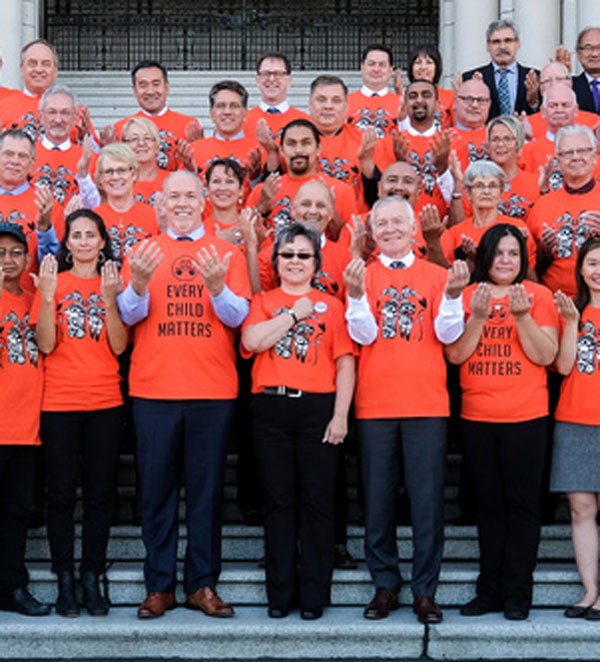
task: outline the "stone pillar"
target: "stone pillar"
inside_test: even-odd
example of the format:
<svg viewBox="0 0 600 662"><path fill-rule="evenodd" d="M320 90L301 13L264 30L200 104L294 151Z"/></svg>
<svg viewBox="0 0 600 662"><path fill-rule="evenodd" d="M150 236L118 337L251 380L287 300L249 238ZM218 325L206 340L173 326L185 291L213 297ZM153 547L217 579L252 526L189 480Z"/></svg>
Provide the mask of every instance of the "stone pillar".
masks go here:
<svg viewBox="0 0 600 662"><path fill-rule="evenodd" d="M561 42L561 18L560 3L543 0L514 0L514 10L513 19L519 28L521 40L521 46L518 56L519 62L538 68L543 67L549 60L553 59L556 48Z"/></svg>
<svg viewBox="0 0 600 662"><path fill-rule="evenodd" d="M2 20L0 22L0 42L2 49L3 58L2 79L2 85L16 88L20 88L21 82L19 70L20 52L22 45L23 6L21 0L3 0Z"/></svg>

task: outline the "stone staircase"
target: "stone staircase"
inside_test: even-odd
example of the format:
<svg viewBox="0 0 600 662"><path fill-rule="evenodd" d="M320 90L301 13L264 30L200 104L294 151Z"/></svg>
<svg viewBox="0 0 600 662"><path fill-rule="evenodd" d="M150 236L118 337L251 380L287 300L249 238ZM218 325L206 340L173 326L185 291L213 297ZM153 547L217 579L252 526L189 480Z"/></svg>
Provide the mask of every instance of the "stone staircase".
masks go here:
<svg viewBox="0 0 600 662"><path fill-rule="evenodd" d="M236 456L230 455L227 466L223 526L223 568L219 588L222 597L236 606L236 618L222 622L181 608L156 621L144 622L136 619L136 608L145 595L142 570L143 550L139 526L129 523L113 526L108 554L111 563L107 573L112 610L107 618L94 619L85 614L75 620L52 616L36 620L11 614L0 614L0 658L54 658L71 659L93 658L294 659L416 659L425 656L434 659L600 659L600 632L594 623L569 621L562 616L562 608L579 598L579 580L574 564L564 502L559 506L560 523L544 527L535 579L534 608L527 622L507 622L497 613L472 620L459 616L457 607L472 597L477 573L478 552L475 527L447 524L444 562L437 597L444 610L444 622L436 626L421 626L406 606L381 623L363 619L362 609L372 596L373 588L364 563L362 528L354 483L356 468L353 458L349 457L350 500L349 549L360 562L357 570L334 571L331 606L319 622L304 622L296 612L280 622L267 618L263 571L258 564L263 555L262 527L243 525L235 499ZM49 551L43 527L31 531L27 549L32 591L42 600L55 602L55 576L50 572ZM119 475L119 518L126 521L134 511L134 476L132 456L122 456ZM450 455L446 501L448 522L456 516L459 457ZM409 526L397 527L402 573L410 578L411 543ZM406 586L401 592L402 605L411 605L410 591ZM180 559L185 545L185 529L180 527Z"/></svg>

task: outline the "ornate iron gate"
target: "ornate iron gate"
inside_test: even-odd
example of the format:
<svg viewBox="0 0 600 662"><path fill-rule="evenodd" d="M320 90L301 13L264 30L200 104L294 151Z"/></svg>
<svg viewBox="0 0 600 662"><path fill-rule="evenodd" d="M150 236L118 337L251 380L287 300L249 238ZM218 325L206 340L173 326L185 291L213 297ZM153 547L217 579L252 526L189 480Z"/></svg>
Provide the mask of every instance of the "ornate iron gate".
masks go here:
<svg viewBox="0 0 600 662"><path fill-rule="evenodd" d="M266 50L282 50L291 58L294 69L352 69L358 67L362 49L371 42L383 42L391 47L399 64L405 63L408 52L420 42L438 43L438 0L389 0L385 3L368 0L207 0L45 0L44 31L46 38L56 45L61 59L61 68L77 70L97 69L101 70L130 69L138 60L150 58L160 60L170 69L252 69L258 56Z"/></svg>

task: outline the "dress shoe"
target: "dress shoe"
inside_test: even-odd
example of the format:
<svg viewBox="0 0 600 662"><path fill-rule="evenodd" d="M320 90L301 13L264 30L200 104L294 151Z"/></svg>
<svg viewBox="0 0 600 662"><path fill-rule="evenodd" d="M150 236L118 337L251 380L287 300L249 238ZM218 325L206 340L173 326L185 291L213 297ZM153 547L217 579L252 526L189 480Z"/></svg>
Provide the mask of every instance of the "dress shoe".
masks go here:
<svg viewBox="0 0 600 662"><path fill-rule="evenodd" d="M110 604L106 598L101 594L98 574L94 571L87 570L81 572L81 583L83 591L84 604L88 612L92 616L105 616L109 613Z"/></svg>
<svg viewBox="0 0 600 662"><path fill-rule="evenodd" d="M528 608L516 607L507 607L504 611L504 616L506 620L525 620L528 618L529 612Z"/></svg>
<svg viewBox="0 0 600 662"><path fill-rule="evenodd" d="M149 592L144 601L138 609L137 614L138 618L143 619L149 619L161 617L164 615L165 611L173 609L176 607L175 595L172 593Z"/></svg>
<svg viewBox="0 0 600 662"><path fill-rule="evenodd" d="M345 545L335 545L334 552L334 567L338 569L355 569L359 566L356 561L352 556Z"/></svg>
<svg viewBox="0 0 600 662"><path fill-rule="evenodd" d="M484 615L488 613L499 612L503 611L503 606L500 600L496 600L484 597L485 596L477 596L460 608L460 614L468 617Z"/></svg>
<svg viewBox="0 0 600 662"><path fill-rule="evenodd" d="M600 621L600 609L595 609L597 608L590 607L584 618L588 621Z"/></svg>
<svg viewBox="0 0 600 662"><path fill-rule="evenodd" d="M268 607L268 617L275 619L279 619L287 617L289 614L289 610L279 608L275 607Z"/></svg>
<svg viewBox="0 0 600 662"><path fill-rule="evenodd" d="M417 615L418 621L424 624L434 624L441 623L443 618L442 612L432 596L420 596L415 599L413 605L413 612Z"/></svg>
<svg viewBox="0 0 600 662"><path fill-rule="evenodd" d="M80 611L75 589L75 580L73 571L62 570L57 573L58 592L56 606L56 613L62 616L72 618L79 616Z"/></svg>
<svg viewBox="0 0 600 662"><path fill-rule="evenodd" d="M25 587L19 587L4 596L0 601L0 611L6 611L13 612L28 616L44 616L50 614L50 606L42 603L35 599Z"/></svg>
<svg viewBox="0 0 600 662"><path fill-rule="evenodd" d="M399 608L399 603L397 595L391 591L386 589L377 589L376 593L373 599L366 607L363 614L366 619L377 620L385 618L389 616L390 612Z"/></svg>
<svg viewBox="0 0 600 662"><path fill-rule="evenodd" d="M585 606L583 605L572 605L565 609L564 616L568 618L585 618L588 613L592 607L592 605Z"/></svg>
<svg viewBox="0 0 600 662"><path fill-rule="evenodd" d="M223 601L219 596L215 589L209 586L205 586L192 593L187 595L187 599L184 606L189 609L199 610L208 616L224 618L232 617L234 614L234 609Z"/></svg>
<svg viewBox="0 0 600 662"><path fill-rule="evenodd" d="M322 608L318 607L319 608L306 609L302 607L300 614L302 620L317 620L321 618L323 614Z"/></svg>

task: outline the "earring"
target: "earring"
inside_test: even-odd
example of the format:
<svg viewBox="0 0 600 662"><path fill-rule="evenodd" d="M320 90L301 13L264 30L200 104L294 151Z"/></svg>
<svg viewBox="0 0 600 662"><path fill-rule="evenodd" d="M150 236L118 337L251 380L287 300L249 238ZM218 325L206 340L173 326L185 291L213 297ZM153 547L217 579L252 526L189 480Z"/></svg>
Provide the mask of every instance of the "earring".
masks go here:
<svg viewBox="0 0 600 662"><path fill-rule="evenodd" d="M73 257L71 252L67 250L65 257L65 262L70 265L74 264L73 263Z"/></svg>
<svg viewBox="0 0 600 662"><path fill-rule="evenodd" d="M105 253L101 251L102 252L99 252L97 260L98 264L101 266L105 263L107 258L106 257Z"/></svg>

